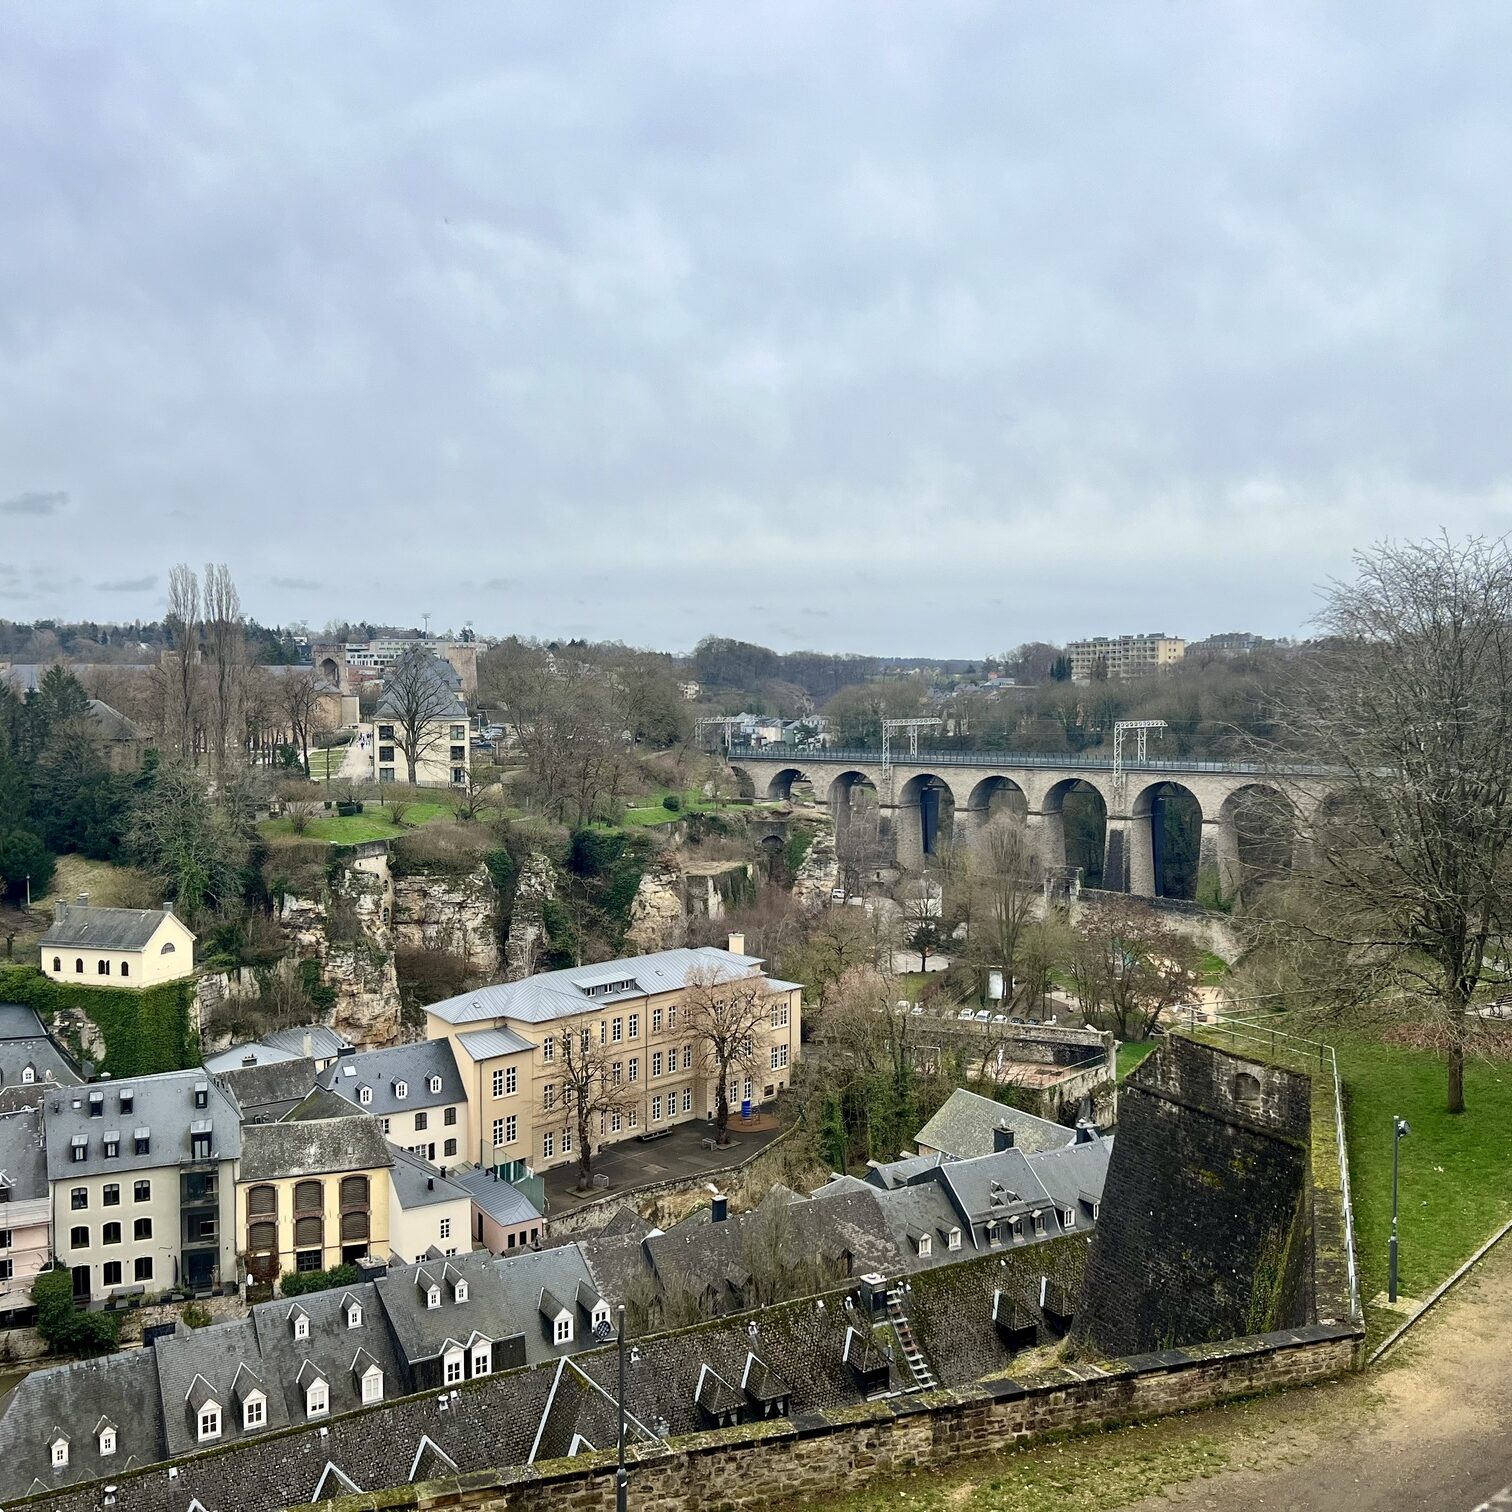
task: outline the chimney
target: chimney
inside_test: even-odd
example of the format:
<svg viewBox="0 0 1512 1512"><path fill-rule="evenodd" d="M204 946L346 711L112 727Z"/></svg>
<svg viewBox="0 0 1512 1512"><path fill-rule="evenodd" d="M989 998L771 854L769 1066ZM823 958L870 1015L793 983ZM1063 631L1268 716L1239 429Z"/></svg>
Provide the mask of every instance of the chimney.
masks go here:
<svg viewBox="0 0 1512 1512"><path fill-rule="evenodd" d="M427 1176L427 1190L434 1190L434 1178Z"/></svg>
<svg viewBox="0 0 1512 1512"><path fill-rule="evenodd" d="M255 1067L257 1064L257 1059L255 1054L250 1052L242 1057L241 1064L244 1067Z"/></svg>
<svg viewBox="0 0 1512 1512"><path fill-rule="evenodd" d="M728 949L731 954L745 955L745 936L743 932L731 932L728 937Z"/></svg>
<svg viewBox="0 0 1512 1512"><path fill-rule="evenodd" d="M725 1221L728 1216L728 1195L717 1193L712 1197L711 1221L717 1223Z"/></svg>
<svg viewBox="0 0 1512 1512"><path fill-rule="evenodd" d="M77 902L80 907L87 907L89 904L89 894L86 892L80 892L77 897Z"/></svg>
<svg viewBox="0 0 1512 1512"><path fill-rule="evenodd" d="M312 1058L312 1036L307 1030L302 1037L302 1047L304 1058Z"/></svg>
<svg viewBox="0 0 1512 1512"><path fill-rule="evenodd" d="M1092 1142L1097 1136L1097 1130L1094 1124L1085 1120L1078 1120L1075 1131L1076 1136L1075 1143L1080 1144Z"/></svg>
<svg viewBox="0 0 1512 1512"><path fill-rule="evenodd" d="M161 911L168 916L173 916L175 911L173 900L164 900L161 906Z"/></svg>
<svg viewBox="0 0 1512 1512"><path fill-rule="evenodd" d="M60 922L66 917L67 911L67 904L64 900L60 899L55 901L54 908L54 918L55 922Z"/></svg>
<svg viewBox="0 0 1512 1512"><path fill-rule="evenodd" d="M1015 1135L1013 1129L1005 1122L998 1122L993 1131L993 1153L1001 1152L1013 1148L1015 1143Z"/></svg>

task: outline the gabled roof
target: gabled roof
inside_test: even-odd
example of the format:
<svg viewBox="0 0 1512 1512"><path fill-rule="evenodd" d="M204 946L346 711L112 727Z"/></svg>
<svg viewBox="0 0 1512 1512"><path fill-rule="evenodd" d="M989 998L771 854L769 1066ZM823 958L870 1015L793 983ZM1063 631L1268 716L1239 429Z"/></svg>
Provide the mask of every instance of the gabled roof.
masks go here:
<svg viewBox="0 0 1512 1512"><path fill-rule="evenodd" d="M241 1181L248 1182L321 1174L387 1169L394 1161L377 1120L354 1113L350 1116L315 1120L246 1126L243 1138Z"/></svg>
<svg viewBox="0 0 1512 1512"><path fill-rule="evenodd" d="M704 1364L701 1368L694 1392L694 1399L698 1406L711 1415L717 1417L736 1412L744 1405L745 1398L740 1392L708 1365Z"/></svg>
<svg viewBox="0 0 1512 1512"><path fill-rule="evenodd" d="M390 1175L394 1196L402 1210L408 1211L443 1203L469 1201L469 1193L459 1184L419 1157L391 1143L389 1149L393 1162Z"/></svg>
<svg viewBox="0 0 1512 1512"><path fill-rule="evenodd" d="M380 1116L463 1103L467 1096L451 1050L446 1040L426 1040L339 1058L320 1074L320 1084L369 1115ZM429 1091L430 1080L437 1078L442 1082L439 1092ZM370 1102L362 1103L360 1094L364 1087L371 1092ZM398 1098L395 1088L403 1082L407 1095Z"/></svg>
<svg viewBox="0 0 1512 1512"><path fill-rule="evenodd" d="M162 909L127 909L58 903L53 919L39 942L42 948L80 948L126 951L141 950L147 945L166 919L175 916Z"/></svg>
<svg viewBox="0 0 1512 1512"><path fill-rule="evenodd" d="M918 1146L941 1151L957 1159L965 1159L992 1153L994 1149L994 1128L1004 1124L1014 1133L1014 1146L1027 1154L1071 1144L1076 1138L1075 1131L958 1087L914 1138Z"/></svg>
<svg viewBox="0 0 1512 1512"><path fill-rule="evenodd" d="M722 982L750 976L761 963L760 957L738 955L712 946L695 949L681 948L584 967L542 973L516 981L483 987L429 1006L426 1011L453 1025L505 1018L524 1023L544 1023L641 997L683 989L695 974L711 973ZM628 980L633 988L612 996L590 995L589 987Z"/></svg>

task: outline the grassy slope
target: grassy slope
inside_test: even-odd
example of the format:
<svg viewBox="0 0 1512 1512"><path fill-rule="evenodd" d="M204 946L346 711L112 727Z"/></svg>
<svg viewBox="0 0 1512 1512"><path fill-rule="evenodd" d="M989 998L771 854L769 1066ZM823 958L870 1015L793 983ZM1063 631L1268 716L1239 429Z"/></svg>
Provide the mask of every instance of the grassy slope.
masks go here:
<svg viewBox="0 0 1512 1512"><path fill-rule="evenodd" d="M350 844L373 840L389 840L397 838L407 830L437 819L453 817L453 809L449 803L419 801L409 805L405 812L403 825L397 827L390 822L388 810L380 805L369 803L362 814L346 817L322 813L321 817L311 819L303 836L295 835L287 818L267 821L260 826L262 834L271 839L281 838L325 841L338 844Z"/></svg>
<svg viewBox="0 0 1512 1512"><path fill-rule="evenodd" d="M1144 1042L1122 1042L1117 1046L1116 1077L1121 1081L1137 1067L1151 1052L1155 1047L1153 1040Z"/></svg>

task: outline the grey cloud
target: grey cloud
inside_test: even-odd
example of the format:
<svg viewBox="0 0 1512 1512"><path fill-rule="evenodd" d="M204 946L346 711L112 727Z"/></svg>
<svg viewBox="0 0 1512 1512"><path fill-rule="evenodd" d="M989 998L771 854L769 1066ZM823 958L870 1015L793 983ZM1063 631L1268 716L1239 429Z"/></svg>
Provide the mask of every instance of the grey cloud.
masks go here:
<svg viewBox="0 0 1512 1512"><path fill-rule="evenodd" d="M25 516L44 516L57 513L67 506L69 495L62 491L26 491L0 501L0 515Z"/></svg>
<svg viewBox="0 0 1512 1512"><path fill-rule="evenodd" d="M100 582L94 585L97 591L112 593L137 593L149 591L156 585L157 577L153 574L147 574L139 577Z"/></svg>
<svg viewBox="0 0 1512 1512"><path fill-rule="evenodd" d="M172 560L229 561L257 618L473 618L480 632L605 636L684 647L705 632L880 652L979 655L1021 639L1137 629L1296 631L1352 547L1380 535L1512 526L1512 434L1503 423L1512 208L1498 186L1512 143L1501 62L1512 45L1512 10L1478 0L1451 7L1168 6L1149 0L1013 9L960 0L880 8L865 27L841 0L762 0L716 11L654 1L585 29L573 7L502 7L466 0L422 18L397 0L205 14L138 6L128 46L101 0L0 11L1 287L27 289L27 320L0 324L0 453L17 484L67 476L75 558L87 574L162 575ZM57 542L15 527L9 507L0 552L31 570L56 560ZM48 612L110 613L108 590L50 586ZM277 72L281 108L269 113L263 81Z"/></svg>

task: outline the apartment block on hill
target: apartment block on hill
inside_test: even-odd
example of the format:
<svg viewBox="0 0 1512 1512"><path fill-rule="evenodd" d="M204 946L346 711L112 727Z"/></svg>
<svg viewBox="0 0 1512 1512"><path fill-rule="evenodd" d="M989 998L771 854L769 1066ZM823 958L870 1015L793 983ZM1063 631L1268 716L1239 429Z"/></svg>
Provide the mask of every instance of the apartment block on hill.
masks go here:
<svg viewBox="0 0 1512 1512"><path fill-rule="evenodd" d="M1073 682L1086 683L1098 677L1125 678L1141 676L1167 668L1183 659L1187 643L1181 638L1158 632L1110 637L1098 637L1070 643L1067 648Z"/></svg>

